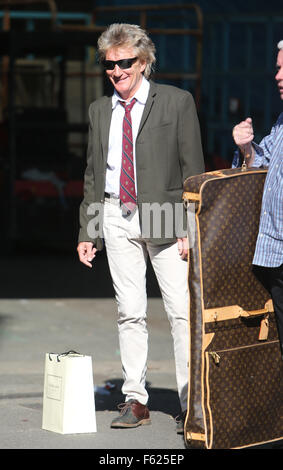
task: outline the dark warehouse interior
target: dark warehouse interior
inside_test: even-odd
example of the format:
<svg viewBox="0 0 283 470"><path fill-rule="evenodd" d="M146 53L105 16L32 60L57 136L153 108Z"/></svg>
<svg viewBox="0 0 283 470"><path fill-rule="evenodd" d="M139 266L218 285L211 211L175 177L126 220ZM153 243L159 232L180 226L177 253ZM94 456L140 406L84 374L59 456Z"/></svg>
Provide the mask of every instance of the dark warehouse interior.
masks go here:
<svg viewBox="0 0 283 470"><path fill-rule="evenodd" d="M228 449L246 460L248 450L283 449L282 286L282 204L283 0L34 0L0 0L0 353L0 449L92 450L92 463L137 468L145 464L190 464L191 450L199 450L201 457L215 455L204 451ZM115 28L103 51L98 38L113 23L137 24L148 33L137 36L137 27ZM156 47L156 62L150 71L153 47L148 35ZM88 242L96 238L99 252Z"/></svg>
<svg viewBox="0 0 283 470"><path fill-rule="evenodd" d="M1 298L34 297L104 297L113 296L105 253L101 252L91 273L79 263L76 250L79 221L79 207L82 197L88 130L88 107L91 102L110 90L97 60L96 41L106 26L114 22L138 23L148 30L157 47L157 64L153 79L162 83L168 83L190 91L195 99L199 116L207 171L230 167L234 150L231 134L233 126L247 116L253 116L256 130L256 142L268 132L278 113L280 105L274 83L276 44L282 39L283 7L277 0L217 1L200 0L193 2L114 0L88 0L10 1L0 0L0 19L1 87L0 125L1 251ZM159 296L159 289L149 267L148 290L150 296Z"/></svg>

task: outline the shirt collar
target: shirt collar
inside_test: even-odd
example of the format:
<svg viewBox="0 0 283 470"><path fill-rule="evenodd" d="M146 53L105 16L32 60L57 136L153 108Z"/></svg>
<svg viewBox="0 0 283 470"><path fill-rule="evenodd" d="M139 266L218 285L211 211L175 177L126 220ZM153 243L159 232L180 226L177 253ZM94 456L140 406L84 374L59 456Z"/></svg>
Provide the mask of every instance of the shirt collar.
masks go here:
<svg viewBox="0 0 283 470"><path fill-rule="evenodd" d="M138 102L144 105L145 105L148 97L150 85L148 80L143 76L141 84L139 88L135 94L133 98L135 97ZM119 101L125 101L120 96L114 88L114 93L112 97L112 109L115 109L116 106Z"/></svg>

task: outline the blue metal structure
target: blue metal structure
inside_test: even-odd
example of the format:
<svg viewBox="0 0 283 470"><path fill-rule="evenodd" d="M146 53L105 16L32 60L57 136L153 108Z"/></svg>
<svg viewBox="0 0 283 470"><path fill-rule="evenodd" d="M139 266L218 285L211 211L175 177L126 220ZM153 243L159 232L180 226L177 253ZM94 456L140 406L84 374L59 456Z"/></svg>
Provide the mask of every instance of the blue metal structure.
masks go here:
<svg viewBox="0 0 283 470"><path fill-rule="evenodd" d="M45 11L47 12L41 11L29 11L13 10L9 12L10 20L24 20L26 23L26 29L32 32L35 28L35 21L42 20L46 21L50 21L52 17L51 12ZM56 16L57 24L59 24L66 20L69 21L75 22L79 21L83 21L85 25L90 24L92 16L90 13L76 12L77 13L69 12L58 12ZM4 16L4 11L0 11L0 19L2 20Z"/></svg>
<svg viewBox="0 0 283 470"><path fill-rule="evenodd" d="M28 136L24 129L38 129L35 135L38 139L45 130L59 129L59 135L63 137L62 152L56 139L55 146L61 157L70 163L70 155L65 147L67 132L78 132L87 137L87 123L70 123L65 116L65 61L75 57L75 48L79 48L79 59L82 63L82 108L86 108L84 77L85 63L94 57L89 53L89 46L93 47L101 31L109 24L115 22L124 22L140 24L148 30L156 45L157 55L156 80L172 84L191 91L198 105L207 170L229 167L233 156L234 146L231 133L234 125L249 115L253 118L257 141L268 132L282 107L274 82L276 51L276 43L283 38L283 8L278 7L278 1L246 0L229 1L225 0L198 0L194 2L201 14L186 8L191 2L183 0L182 5L171 0L143 0L142 4L137 0L96 0L90 12L73 12L21 10L10 9L8 22L4 12L0 10L0 29L10 29L11 35L0 42L1 56L9 60L3 61L2 74L6 81L3 94L8 100L9 149L4 155L7 169L4 181L9 182L10 213L7 221L8 235L12 240L21 237L14 187L19 163L24 164L26 152L30 157L30 151L36 147L33 140L31 146L16 145L18 135ZM58 109L53 110L56 115L56 122L49 118L49 108L40 109L41 117L20 123L15 111L13 90L15 85L15 59L29 53L28 58L51 56L58 59L60 74L58 100ZM48 168L57 171L60 166L59 160L48 148ZM69 234L74 223L69 221L66 225ZM169 4L177 8L165 11L164 6ZM36 156L36 161L39 165L44 158ZM35 204L25 206L28 214L28 208L37 208ZM78 165L77 159L73 158L71 166ZM79 162L79 173L82 168ZM23 31L25 37L20 38Z"/></svg>
<svg viewBox="0 0 283 470"><path fill-rule="evenodd" d="M234 148L231 136L232 129L235 124L248 116L253 116L257 141L267 134L282 107L274 81L277 42L283 38L283 4L275 0L236 0L227 2L226 0L198 0L193 2L201 8L204 18L202 64L202 93L200 110L206 156L209 169L214 169L216 165L225 166L231 164ZM190 70L194 61L195 50L191 37L183 38L182 44L170 37L170 42L163 37L154 37L158 51L158 66L162 69L179 69L181 64L184 70ZM122 1L116 0L95 0L95 7L120 6ZM192 85L187 79L173 83L193 92ZM143 5L173 3L168 0L143 0ZM130 6L142 4L137 0L123 0L122 4ZM180 3L188 4L188 0ZM175 21L173 15L170 22Z"/></svg>
<svg viewBox="0 0 283 470"><path fill-rule="evenodd" d="M217 153L230 163L234 150L231 134L232 127L241 120L249 116L253 118L257 141L267 134L282 108L274 80L277 50L277 43L283 36L283 13L279 15L235 15L211 16L206 18L205 27L202 85L202 99L205 106L206 116L207 153L211 155Z"/></svg>
<svg viewBox="0 0 283 470"><path fill-rule="evenodd" d="M195 95L195 83L192 79L198 54L202 54L201 87L201 105L199 109L201 118L206 156L210 166L215 166L213 159L215 155L220 157L224 165L229 166L232 158L233 146L231 131L236 122L248 116L253 116L258 140L268 132L281 108L273 78L275 70L276 44L283 36L283 7L278 6L278 1L272 0L267 3L261 0L241 0L226 2L226 0L200 0L193 2L202 9L204 19L203 38L203 50L197 50L194 36L176 35L152 34L157 50L157 80L173 84L189 90ZM140 22L139 11L132 8L139 5L160 5L172 4L171 0L145 0L141 3L137 0L95 0L93 7L99 11L95 18L95 24L99 26L106 25L112 22ZM174 13L159 10L147 13L146 28L180 28L187 29L195 27L195 21L190 13L184 10L181 17ZM34 11L20 11L10 10L11 21L23 21L27 31L33 31L37 21L50 21L52 12ZM62 25L67 23L91 25L93 20L93 12L58 12L56 16L56 25ZM113 11L110 7L120 7L121 11ZM168 76L164 78L158 78L158 72ZM0 10L0 23L5 13ZM188 0L181 4L190 4ZM173 76L179 73L179 79Z"/></svg>
<svg viewBox="0 0 283 470"><path fill-rule="evenodd" d="M52 16L52 12L46 11L19 11L13 10L9 12L10 21L15 22L20 22L24 24L24 30L31 32L36 29L36 24L38 21L47 23L49 27ZM78 12L79 13L67 12L58 12L56 15L56 25L60 25L66 21L70 21L73 23L79 22L85 25L89 25L91 22L92 15L88 13ZM0 29L3 29L3 20L5 13L4 11L0 11Z"/></svg>

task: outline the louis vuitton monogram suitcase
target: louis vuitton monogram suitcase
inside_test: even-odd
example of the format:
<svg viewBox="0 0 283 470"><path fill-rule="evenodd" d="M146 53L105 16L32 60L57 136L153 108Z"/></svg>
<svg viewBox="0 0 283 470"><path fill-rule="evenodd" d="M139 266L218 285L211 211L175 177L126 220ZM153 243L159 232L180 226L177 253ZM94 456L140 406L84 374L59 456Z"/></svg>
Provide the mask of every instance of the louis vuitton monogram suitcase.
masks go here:
<svg viewBox="0 0 283 470"><path fill-rule="evenodd" d="M188 232L190 241L188 282L190 291L189 336L190 359L189 366L188 408L185 423L185 440L187 447L215 449L248 447L283 439L283 368L272 302L268 294L251 270L259 222L262 193L267 170L243 169L221 170L191 177L185 181L183 197L189 213L193 214L194 224L190 223Z"/></svg>

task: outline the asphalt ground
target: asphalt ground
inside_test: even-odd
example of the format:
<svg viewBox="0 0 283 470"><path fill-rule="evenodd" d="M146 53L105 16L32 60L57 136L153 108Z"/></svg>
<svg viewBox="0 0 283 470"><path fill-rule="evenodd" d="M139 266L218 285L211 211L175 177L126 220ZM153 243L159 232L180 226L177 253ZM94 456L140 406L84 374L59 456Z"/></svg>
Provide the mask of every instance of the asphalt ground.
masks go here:
<svg viewBox="0 0 283 470"><path fill-rule="evenodd" d="M176 434L174 417L180 412L176 388L172 341L168 321L164 312L156 281L150 277L148 281L149 302L148 307L149 351L147 382L152 425L129 429L118 430L109 428L111 421L118 413L117 405L124 401L121 391L122 377L116 321L116 307L106 257L102 252L91 271L78 262L76 253L48 252L19 253L1 257L0 332L0 449L169 449L185 450L184 438ZM42 429L42 415L45 353L50 352L61 353L71 349L92 357L95 397L97 433L64 435ZM107 382L111 384L110 388L106 389Z"/></svg>
<svg viewBox="0 0 283 470"><path fill-rule="evenodd" d="M168 322L163 307L158 287L150 266L148 274L148 309L149 353L147 383L152 425L130 429L111 429L109 425L118 412L117 405L124 401L121 393L122 379L116 321L116 306L105 254L98 255L92 271L79 263L76 253L68 250L61 250L3 253L0 262L0 450L93 450L92 455L98 464L116 464L123 468L135 468L142 465L170 464L187 466L195 450L186 449L183 437L176 434L175 416L180 412L176 388L172 341ZM84 434L59 434L42 429L42 415L45 353L50 352L60 353L73 350L92 357L93 369L97 432ZM214 451L203 451L202 460L212 455ZM133 460L117 460L119 456ZM275 446L266 446L271 450ZM110 382L110 389L105 387ZM237 450L237 456L242 454Z"/></svg>

